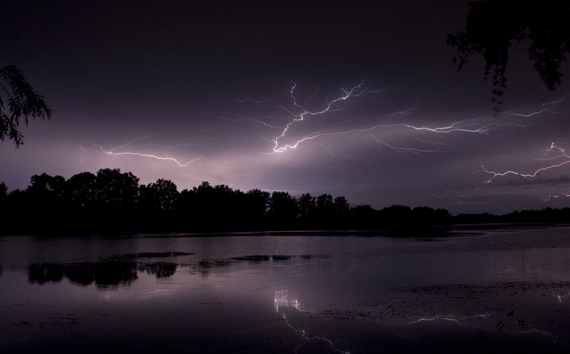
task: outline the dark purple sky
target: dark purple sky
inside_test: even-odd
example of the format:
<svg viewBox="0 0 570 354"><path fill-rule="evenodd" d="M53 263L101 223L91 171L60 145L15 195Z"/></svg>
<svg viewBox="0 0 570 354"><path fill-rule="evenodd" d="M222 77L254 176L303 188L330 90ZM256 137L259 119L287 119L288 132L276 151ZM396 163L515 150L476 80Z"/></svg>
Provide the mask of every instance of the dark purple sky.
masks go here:
<svg viewBox="0 0 570 354"><path fill-rule="evenodd" d="M11 190L28 186L32 174L71 175L108 167L134 172L144 184L164 178L174 181L181 191L207 181L243 190L254 188L300 193L343 195L354 205L369 204L377 209L396 204L445 208L454 214L464 212L506 213L515 210L567 206L570 202L570 156L565 156L570 128L570 99L566 81L556 92L547 91L519 46L512 51L507 73L508 87L500 116L492 117L491 82L484 80L482 59L475 58L460 72L451 60L456 52L445 44L446 36L463 28L467 12L467 2L454 0L314 1L50 1L5 0L0 3L0 66L16 64L55 111L51 122L35 121L22 130L26 144L16 151L11 141L0 144L0 178Z"/></svg>

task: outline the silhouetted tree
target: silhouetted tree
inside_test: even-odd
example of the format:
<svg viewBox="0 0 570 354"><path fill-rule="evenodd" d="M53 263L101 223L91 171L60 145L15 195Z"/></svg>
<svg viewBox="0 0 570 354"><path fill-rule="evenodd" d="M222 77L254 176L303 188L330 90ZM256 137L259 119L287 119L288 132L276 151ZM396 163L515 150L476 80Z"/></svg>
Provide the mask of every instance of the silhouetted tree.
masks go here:
<svg viewBox="0 0 570 354"><path fill-rule="evenodd" d="M274 191L271 195L269 202L270 206L268 212L268 216L272 225L279 229L294 228L298 213L298 209L296 199L286 192L278 191Z"/></svg>
<svg viewBox="0 0 570 354"><path fill-rule="evenodd" d="M0 182L0 215L2 215L5 217L7 216L6 212L8 208L7 202L8 196L8 192L6 184L4 182Z"/></svg>
<svg viewBox="0 0 570 354"><path fill-rule="evenodd" d="M471 2L465 29L454 35L448 35L447 44L456 48L459 54L454 60L458 63L460 69L468 61L468 57L476 53L482 54L485 61L485 78L494 66L493 83L494 102L501 96L506 85L506 72L509 50L514 41L528 41L527 53L543 81L550 90L561 84L562 74L560 70L561 64L566 58L570 45L570 5L567 1L549 0L520 1L516 0L488 0Z"/></svg>
<svg viewBox="0 0 570 354"><path fill-rule="evenodd" d="M448 211L444 209L434 209L427 207L417 207L412 210L412 214L413 222L416 226L435 225L439 225L448 224L450 215Z"/></svg>
<svg viewBox="0 0 570 354"><path fill-rule="evenodd" d="M19 229L24 229L23 225L30 225L24 223L32 217L35 217L35 213L30 212L30 210L27 210L28 202L28 194L18 188L9 193L5 201L5 207L3 215L3 232L15 232Z"/></svg>
<svg viewBox="0 0 570 354"><path fill-rule="evenodd" d="M107 232L114 232L128 230L132 230L136 227L135 222L135 217L138 211L139 185L138 186L139 179L130 172L121 173L120 169L110 169L100 169L97 173L95 185L95 199L94 203L95 215L99 216L98 225L94 225L95 228L103 229Z"/></svg>
<svg viewBox="0 0 570 354"><path fill-rule="evenodd" d="M3 212L5 207L8 195L8 190L6 185L4 182L0 182L0 212L2 215L6 215Z"/></svg>
<svg viewBox="0 0 570 354"><path fill-rule="evenodd" d="M333 210L333 199L331 195L327 194L322 194L317 197L316 202L316 207L317 211L323 213L327 213Z"/></svg>
<svg viewBox="0 0 570 354"><path fill-rule="evenodd" d="M237 196L238 192L234 191L233 189L226 185L223 184L214 186L212 190L212 197L214 201L217 214L222 216L228 226L233 225L237 222L238 216L240 214L238 204L238 200Z"/></svg>
<svg viewBox="0 0 570 354"><path fill-rule="evenodd" d="M315 223L316 198L308 193L304 193L297 199L297 203L299 212L299 224L301 228L306 229L312 229L317 227Z"/></svg>
<svg viewBox="0 0 570 354"><path fill-rule="evenodd" d="M121 173L120 169L100 169L97 173L95 187L95 196L98 203L109 206L115 206L118 208L131 208L138 200L138 183L140 179L132 174L131 172Z"/></svg>
<svg viewBox="0 0 570 354"><path fill-rule="evenodd" d="M193 215L191 215L197 219L196 221L203 221L203 218L208 215L212 215L215 211L216 202L213 197L213 188L208 181L203 181L198 187L194 187L189 191L188 196L190 198Z"/></svg>
<svg viewBox="0 0 570 354"><path fill-rule="evenodd" d="M455 218L454 222L457 224L473 224L490 223L494 223L498 221L498 216L487 213L474 214L470 214L460 213ZM528 219L525 221L529 222L532 220Z"/></svg>
<svg viewBox="0 0 570 354"><path fill-rule="evenodd" d="M51 176L43 172L41 175L33 175L31 178L31 183L25 191L25 199L20 207L24 209L20 211L25 215L33 216L34 221L33 226L38 230L49 230L55 228L59 225L63 226L63 222L67 209L64 201L62 197L65 180L62 176Z"/></svg>
<svg viewBox="0 0 570 354"><path fill-rule="evenodd" d="M332 195L326 194L322 194L316 197L316 203L315 208L312 219L314 223L314 227L319 228L326 228L331 227L331 223L333 223L335 218L335 208Z"/></svg>
<svg viewBox="0 0 570 354"><path fill-rule="evenodd" d="M300 196L297 201L300 216L306 218L312 215L314 212L316 208L316 198L312 196L308 193L305 193Z"/></svg>
<svg viewBox="0 0 570 354"><path fill-rule="evenodd" d="M4 198L7 197L8 193L7 187L5 183L4 182L0 182L0 198Z"/></svg>
<svg viewBox="0 0 570 354"><path fill-rule="evenodd" d="M351 227L357 229L364 229L368 230L373 229L378 229L380 225L378 223L379 211L374 209L369 205L360 205L351 209Z"/></svg>
<svg viewBox="0 0 570 354"><path fill-rule="evenodd" d="M33 87L29 84L22 73L13 65L9 65L4 67L0 68L0 140L4 141L7 138L13 140L17 148L23 144L23 136L18 129L20 123L20 119L23 119L27 127L30 118L50 119L52 111L48 106L41 95L34 91Z"/></svg>
<svg viewBox="0 0 570 354"><path fill-rule="evenodd" d="M74 205L83 207L87 206L95 200L96 196L96 190L97 186L96 182L97 178L92 172L83 172L73 176L65 181L64 192L65 197Z"/></svg>
<svg viewBox="0 0 570 354"><path fill-rule="evenodd" d="M171 211L178 197L179 193L176 185L171 180L159 179L154 183L148 183L150 184L140 186L140 201L145 207L157 211L155 210Z"/></svg>
<svg viewBox="0 0 570 354"><path fill-rule="evenodd" d="M453 217L451 213L448 210L439 208L437 209L436 210L436 217L438 221L438 224L448 224L452 222Z"/></svg>
<svg viewBox="0 0 570 354"><path fill-rule="evenodd" d="M270 193L266 191L262 191L258 189L252 189L243 194L242 201L239 207L244 211L246 220L244 226L245 228L256 229L260 229L264 228L264 218L266 217L270 201Z"/></svg>
<svg viewBox="0 0 570 354"><path fill-rule="evenodd" d="M96 203L96 176L89 172L83 172L73 176L64 182L62 189L62 193L61 202L65 204L65 209L60 212L65 213L65 224L70 231L84 232L93 231L104 224L104 220L98 220L97 208Z"/></svg>
<svg viewBox="0 0 570 354"><path fill-rule="evenodd" d="M65 179L64 177L58 175L54 176L51 176L45 173L40 174L42 175L33 175L31 178L31 185L27 188L27 192L33 193L40 194L44 196L47 195L55 197L60 197L62 196Z"/></svg>
<svg viewBox="0 0 570 354"><path fill-rule="evenodd" d="M203 181L198 187L194 187L187 195L191 214L189 215L191 224L192 225L201 229L211 229L215 220L219 220L221 216L216 209L217 203L214 197L214 189L208 181Z"/></svg>
<svg viewBox="0 0 570 354"><path fill-rule="evenodd" d="M188 223L188 219L193 218L192 211L193 213L193 197L194 195L192 191L185 188L179 194L174 206L174 217L176 221L176 226L179 230L185 228Z"/></svg>
<svg viewBox="0 0 570 354"><path fill-rule="evenodd" d="M342 218L346 217L348 215L350 208L350 204L349 204L344 196L339 196L334 199L334 208L336 216Z"/></svg>
<svg viewBox="0 0 570 354"><path fill-rule="evenodd" d="M494 222L513 223L518 223L539 222L543 223L556 222L566 222L570 221L570 208L557 209L553 208L545 208L538 210L525 210L517 211L499 216L494 216ZM469 217L474 217L471 215L460 214L456 219L463 220Z"/></svg>
<svg viewBox="0 0 570 354"><path fill-rule="evenodd" d="M153 183L139 186L139 209L141 213L139 220L139 227L144 225L150 231L157 228L163 230L174 227L171 223L173 220L173 209L178 198L179 194L177 187L171 180L160 179Z"/></svg>
<svg viewBox="0 0 570 354"><path fill-rule="evenodd" d="M382 224L392 227L410 227L412 219L412 209L407 206L398 205L394 205L380 210L379 214Z"/></svg>
<svg viewBox="0 0 570 354"><path fill-rule="evenodd" d="M0 232L5 233L103 232L108 233L174 231L190 232L201 231L293 230L299 228L331 230L336 229L405 229L457 223L542 222L568 222L570 218L570 208L558 209L525 210L499 216L488 214L463 214L453 217L447 210L422 207L411 208L407 206L395 205L378 211L367 205L352 208L344 196L334 198L328 194L322 194L315 198L308 193L301 195L298 199L283 191L270 192L253 189L245 193L222 184L214 186L204 181L197 187L178 193L176 185L172 181L159 179L154 183L138 186L139 178L130 173L123 173L118 169L100 169L95 176L88 172L77 174L66 180L62 177L44 174L32 176L30 185L24 192L17 189L8 194L6 184L0 182L0 213L3 217ZM48 272L56 274L57 267L30 270L30 274L41 280L59 276L41 273ZM90 283L94 280L87 277L78 282ZM164 277L171 273L169 268L164 270ZM76 271L69 268L65 268L65 272ZM74 268L79 272L82 265Z"/></svg>
<svg viewBox="0 0 570 354"><path fill-rule="evenodd" d="M185 189L180 194L179 201L176 205L177 220L180 225L191 225L195 230L210 231L216 231L238 229L242 227L247 212L240 205L244 200L244 194L238 190L235 191L227 185L221 185L211 186L210 183L205 181L201 185L190 190Z"/></svg>

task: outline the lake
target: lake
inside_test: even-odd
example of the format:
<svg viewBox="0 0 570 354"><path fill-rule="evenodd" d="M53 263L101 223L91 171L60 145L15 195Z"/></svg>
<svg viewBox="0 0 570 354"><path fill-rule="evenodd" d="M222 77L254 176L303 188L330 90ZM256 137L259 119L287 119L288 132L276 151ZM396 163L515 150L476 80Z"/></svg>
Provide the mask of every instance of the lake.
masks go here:
<svg viewBox="0 0 570 354"><path fill-rule="evenodd" d="M141 234L126 236L0 236L0 353L99 353L103 352L142 353L321 353L481 352L567 353L570 348L570 226L473 230L465 229L438 235L415 237L391 237L356 234L326 235L312 232L239 234L208 236L175 234L169 235Z"/></svg>

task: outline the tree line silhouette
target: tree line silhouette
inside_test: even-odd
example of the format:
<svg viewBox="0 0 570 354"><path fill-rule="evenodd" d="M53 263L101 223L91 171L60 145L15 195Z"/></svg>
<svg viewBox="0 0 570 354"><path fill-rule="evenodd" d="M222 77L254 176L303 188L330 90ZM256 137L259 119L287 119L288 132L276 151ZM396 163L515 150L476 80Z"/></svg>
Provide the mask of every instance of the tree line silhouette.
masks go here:
<svg viewBox="0 0 570 354"><path fill-rule="evenodd" d="M29 186L24 190L17 189L9 193L5 184L0 182L0 211L3 217L1 233L91 233L160 232L207 232L293 230L360 230L405 229L462 223L531 222L564 222L570 220L570 208L515 212L500 216L488 214L461 214L453 217L447 210L396 205L379 210L374 209L368 205L351 206L343 195L335 198L327 193L316 196L306 193L296 197L284 191L271 192L254 189L244 192L222 184L213 186L203 181L199 186L179 191L171 180L159 179L153 183L139 185L139 178L129 172L123 173L118 169L101 169L96 173L82 172L66 180L63 176L33 175Z"/></svg>

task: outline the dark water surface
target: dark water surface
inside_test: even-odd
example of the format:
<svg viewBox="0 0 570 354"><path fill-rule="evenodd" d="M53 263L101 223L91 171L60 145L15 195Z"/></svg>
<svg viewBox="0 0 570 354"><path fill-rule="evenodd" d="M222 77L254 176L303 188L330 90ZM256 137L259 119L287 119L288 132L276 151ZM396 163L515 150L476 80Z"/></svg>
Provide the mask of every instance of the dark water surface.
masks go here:
<svg viewBox="0 0 570 354"><path fill-rule="evenodd" d="M54 352L189 353L281 353L492 352L570 352L570 227L491 230L478 233L465 232L444 237L408 237L316 236L301 232L289 236L237 235L194 237L181 235L87 236L0 236L0 353Z"/></svg>

